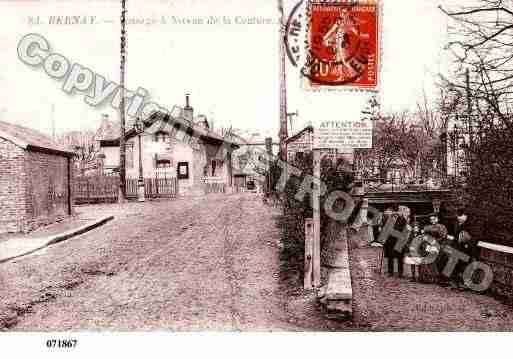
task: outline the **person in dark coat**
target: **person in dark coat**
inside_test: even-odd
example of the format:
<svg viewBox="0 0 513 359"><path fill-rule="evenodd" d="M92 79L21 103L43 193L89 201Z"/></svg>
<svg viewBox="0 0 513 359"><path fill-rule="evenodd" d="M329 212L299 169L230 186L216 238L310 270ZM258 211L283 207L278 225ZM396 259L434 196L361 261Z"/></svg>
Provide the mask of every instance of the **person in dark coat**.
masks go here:
<svg viewBox="0 0 513 359"><path fill-rule="evenodd" d="M387 259L387 274L392 277L394 273L394 260L397 260L398 264L398 276L402 278L404 271L404 253L407 249L406 243L403 249L397 250L395 247L399 239L393 236L389 236L384 244L384 255ZM393 228L395 231L402 232L408 227L408 220L407 216L408 214L403 211L393 214L389 211L385 211L384 218L384 225L386 225L387 221L392 215L396 220Z"/></svg>
<svg viewBox="0 0 513 359"><path fill-rule="evenodd" d="M457 214L457 220L453 228L453 236L451 237L452 241L451 245L456 249L470 257L468 262L460 261L459 260L451 276L453 287L458 287L461 289L465 288L462 276L467 264L471 262L476 256L476 244L474 239L470 234L468 217L464 210L459 210Z"/></svg>

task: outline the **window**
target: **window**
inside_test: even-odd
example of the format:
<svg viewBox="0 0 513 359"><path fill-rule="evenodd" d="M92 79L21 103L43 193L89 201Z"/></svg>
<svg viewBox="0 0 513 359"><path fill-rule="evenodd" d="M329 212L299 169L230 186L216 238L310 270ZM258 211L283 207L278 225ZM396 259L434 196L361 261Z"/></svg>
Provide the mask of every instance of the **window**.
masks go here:
<svg viewBox="0 0 513 359"><path fill-rule="evenodd" d="M168 142L170 138L169 134L165 132L159 131L160 132L156 132L154 136L154 141L157 142Z"/></svg>
<svg viewBox="0 0 513 359"><path fill-rule="evenodd" d="M157 159L156 162L156 168L170 168L171 166L171 161L168 159Z"/></svg>
<svg viewBox="0 0 513 359"><path fill-rule="evenodd" d="M295 156L295 161L298 162L303 161L304 155L304 153L302 152L297 152Z"/></svg>
<svg viewBox="0 0 513 359"><path fill-rule="evenodd" d="M188 179L189 177L189 167L188 162L179 162L177 168L177 178L180 179Z"/></svg>
<svg viewBox="0 0 513 359"><path fill-rule="evenodd" d="M173 163L172 159L170 156L155 154L153 164L154 164L154 168L171 168Z"/></svg>

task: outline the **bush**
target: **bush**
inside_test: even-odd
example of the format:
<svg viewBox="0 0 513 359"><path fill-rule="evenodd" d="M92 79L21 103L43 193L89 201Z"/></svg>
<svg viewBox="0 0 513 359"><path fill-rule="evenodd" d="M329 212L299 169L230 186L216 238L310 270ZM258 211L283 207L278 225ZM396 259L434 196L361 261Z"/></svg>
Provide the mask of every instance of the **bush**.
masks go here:
<svg viewBox="0 0 513 359"><path fill-rule="evenodd" d="M482 138L474 151L464 193L472 231L479 239L506 245L513 246L513 239L511 235L511 226L513 215L513 142L508 131L502 129L489 131L486 136Z"/></svg>
<svg viewBox="0 0 513 359"><path fill-rule="evenodd" d="M291 176L286 186L283 194L284 220L282 224L282 239L285 251L285 255L293 257L301 262L304 254L304 228L305 218L313 218L312 196L307 192L302 200L298 200L296 196L300 189L304 179L308 175L313 175L313 155L310 153L303 157L303 159L292 164L301 171L301 176ZM335 164L330 160L324 160L321 164L321 181L326 185L327 189L326 194L320 197L321 211L321 242L329 228L330 219L324 211L324 203L329 194L334 191L349 192L353 181L353 176L352 172L348 170L348 163L340 158ZM337 211L341 210L345 204L341 198L334 206ZM276 180L272 182L275 186L279 177L276 173L277 166L273 166L276 172L270 177Z"/></svg>

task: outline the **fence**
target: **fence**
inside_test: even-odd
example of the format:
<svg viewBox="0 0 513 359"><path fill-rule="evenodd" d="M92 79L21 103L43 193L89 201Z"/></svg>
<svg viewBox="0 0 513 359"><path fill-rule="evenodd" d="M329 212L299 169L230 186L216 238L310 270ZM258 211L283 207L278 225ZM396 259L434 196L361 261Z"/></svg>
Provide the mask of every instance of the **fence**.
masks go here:
<svg viewBox="0 0 513 359"><path fill-rule="evenodd" d="M205 194L216 193L225 193L226 191L226 184L224 183L206 183L205 182L204 187Z"/></svg>
<svg viewBox="0 0 513 359"><path fill-rule="evenodd" d="M226 184L224 179L220 177L203 177L202 180L205 194L216 193L225 193L226 191Z"/></svg>
<svg viewBox="0 0 513 359"><path fill-rule="evenodd" d="M115 176L91 176L89 177L76 177L74 183L74 194L75 204L92 203L114 202L118 199L119 183L119 177Z"/></svg>
<svg viewBox="0 0 513 359"><path fill-rule="evenodd" d="M148 198L173 198L177 196L177 178L148 178L144 180L145 188L145 196Z"/></svg>
<svg viewBox="0 0 513 359"><path fill-rule="evenodd" d="M91 176L89 177L79 177L75 179L74 190L74 194L75 204L96 203L104 203L115 202L118 200L119 186L119 176ZM177 196L178 192L178 186L176 178L144 178L145 197L150 199L161 198L173 198ZM137 198L138 183L138 179L126 179L126 198L133 199Z"/></svg>

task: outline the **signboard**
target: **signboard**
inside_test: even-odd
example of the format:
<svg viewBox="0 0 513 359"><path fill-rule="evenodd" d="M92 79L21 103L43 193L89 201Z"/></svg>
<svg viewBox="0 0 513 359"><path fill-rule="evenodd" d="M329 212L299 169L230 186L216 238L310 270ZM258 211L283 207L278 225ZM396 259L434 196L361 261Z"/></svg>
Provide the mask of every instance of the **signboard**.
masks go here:
<svg viewBox="0 0 513 359"><path fill-rule="evenodd" d="M343 150L358 149L372 148L372 122L369 120L356 121L336 120L329 120L325 121L321 121L314 130L314 148L320 149L325 148L334 148Z"/></svg>
<svg viewBox="0 0 513 359"><path fill-rule="evenodd" d="M306 57L302 72L307 88L312 89L324 88L345 90L354 89L372 91L377 91L379 86L380 48L380 4L378 0L344 0L337 2L320 1L310 0L307 9L308 27Z"/></svg>

